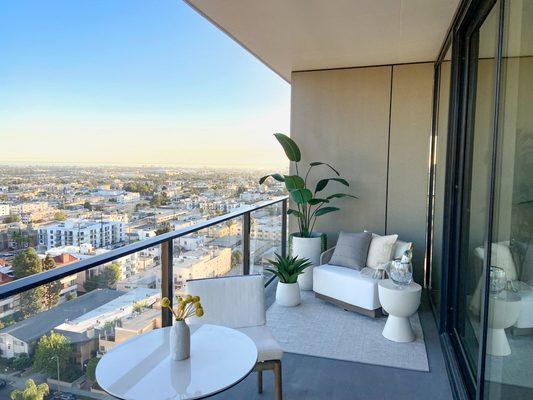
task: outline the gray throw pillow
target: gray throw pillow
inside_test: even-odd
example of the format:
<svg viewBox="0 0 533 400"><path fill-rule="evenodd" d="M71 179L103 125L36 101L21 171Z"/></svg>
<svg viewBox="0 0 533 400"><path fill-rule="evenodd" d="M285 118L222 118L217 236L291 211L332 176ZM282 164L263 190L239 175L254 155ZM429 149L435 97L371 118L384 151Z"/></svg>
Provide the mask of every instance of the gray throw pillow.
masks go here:
<svg viewBox="0 0 533 400"><path fill-rule="evenodd" d="M372 240L372 235L370 232L352 233L341 232L338 239L336 246L329 264L360 270L366 266L366 263L369 247Z"/></svg>

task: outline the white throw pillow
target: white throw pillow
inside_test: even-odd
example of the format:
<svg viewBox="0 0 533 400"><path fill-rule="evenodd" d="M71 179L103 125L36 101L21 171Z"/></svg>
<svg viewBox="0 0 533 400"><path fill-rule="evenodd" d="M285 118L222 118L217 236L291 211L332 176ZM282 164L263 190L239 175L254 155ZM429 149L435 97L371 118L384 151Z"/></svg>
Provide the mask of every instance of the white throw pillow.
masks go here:
<svg viewBox="0 0 533 400"><path fill-rule="evenodd" d="M372 234L372 240L370 244L366 263L367 267L376 269L385 263L389 262L391 259L393 248L397 240L398 235L394 234L395 235L380 236L376 234Z"/></svg>

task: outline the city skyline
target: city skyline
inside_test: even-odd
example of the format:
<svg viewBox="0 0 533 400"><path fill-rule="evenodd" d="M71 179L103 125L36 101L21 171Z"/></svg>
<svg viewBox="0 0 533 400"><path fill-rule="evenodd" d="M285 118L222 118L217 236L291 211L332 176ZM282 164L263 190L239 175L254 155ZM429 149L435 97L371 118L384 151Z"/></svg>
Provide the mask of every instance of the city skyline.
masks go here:
<svg viewBox="0 0 533 400"><path fill-rule="evenodd" d="M0 136L7 145L0 148L0 159L3 164L51 164L191 166L276 167L286 162L271 134L278 131L289 133L290 89L288 84L182 2L166 0L155 4L141 1L121 2L99 2L89 5L78 2L60 1L45 5L33 0L0 4L0 47L5 61L0 66L0 84L3 94L0 99Z"/></svg>

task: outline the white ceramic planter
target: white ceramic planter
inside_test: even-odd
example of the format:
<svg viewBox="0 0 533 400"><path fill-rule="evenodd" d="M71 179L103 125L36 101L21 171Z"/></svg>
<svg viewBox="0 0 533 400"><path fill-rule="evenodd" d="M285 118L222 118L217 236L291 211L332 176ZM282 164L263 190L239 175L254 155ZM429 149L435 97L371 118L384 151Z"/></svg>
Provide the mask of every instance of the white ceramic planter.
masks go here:
<svg viewBox="0 0 533 400"><path fill-rule="evenodd" d="M282 306L289 307L297 306L301 301L300 292L300 288L298 283L287 284L287 283L278 282L277 286L276 295L276 303Z"/></svg>
<svg viewBox="0 0 533 400"><path fill-rule="evenodd" d="M179 361L184 360L190 357L190 331L189 327L185 321L174 321L172 327L170 331L169 340L170 341L169 345L170 349L171 359L175 361Z"/></svg>
<svg viewBox="0 0 533 400"><path fill-rule="evenodd" d="M306 268L302 274L298 278L298 282L301 290L313 290L313 267L319 265L320 261L320 257L322 250L322 233L314 233L312 238L304 238L293 235L292 238L292 256L296 256L300 258L307 258L312 264L310 267Z"/></svg>

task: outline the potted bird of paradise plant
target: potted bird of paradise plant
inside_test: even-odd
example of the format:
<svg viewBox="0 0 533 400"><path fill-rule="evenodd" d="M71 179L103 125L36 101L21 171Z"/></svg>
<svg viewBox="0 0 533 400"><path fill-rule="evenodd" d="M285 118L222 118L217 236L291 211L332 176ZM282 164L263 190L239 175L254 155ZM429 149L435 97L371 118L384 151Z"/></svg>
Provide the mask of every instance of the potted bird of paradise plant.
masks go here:
<svg viewBox="0 0 533 400"><path fill-rule="evenodd" d="M265 269L279 278L276 290L276 303L282 306L291 307L300 304L301 299L298 278L306 269L312 265L308 259L288 256L283 257L276 253L275 254L276 260L268 260L268 263L273 267Z"/></svg>
<svg viewBox="0 0 533 400"><path fill-rule="evenodd" d="M349 187L349 182L340 176L340 172L331 165L325 162L315 161L309 163L304 173L300 165L302 159L301 152L296 142L289 137L281 133L273 134L282 147L287 157L293 166L294 175L285 175L278 173L271 174L264 176L259 180L259 184L263 184L268 178L272 178L279 182L283 182L289 194L293 207L288 209L288 214L296 218L298 223L298 231L290 234L290 247L292 255L308 259L314 265L318 265L321 253L326 250L326 235L322 233L313 231L318 218L340 210L340 208L332 205L333 201L343 198L358 198L350 193L340 193L324 194L325 190L334 184ZM306 269L304 273L300 274L298 281L302 290L312 290L312 267ZM325 167L332 173L328 176L318 180L314 188L309 186L310 177L317 167Z"/></svg>
<svg viewBox="0 0 533 400"><path fill-rule="evenodd" d="M161 307L170 310L175 320L170 331L169 343L171 358L175 361L179 361L184 360L190 357L190 330L185 320L188 318L193 316L202 317L204 313L199 296L194 296L188 295L184 298L178 295L177 299L178 303L176 307L172 307L169 298L165 297L161 299Z"/></svg>

